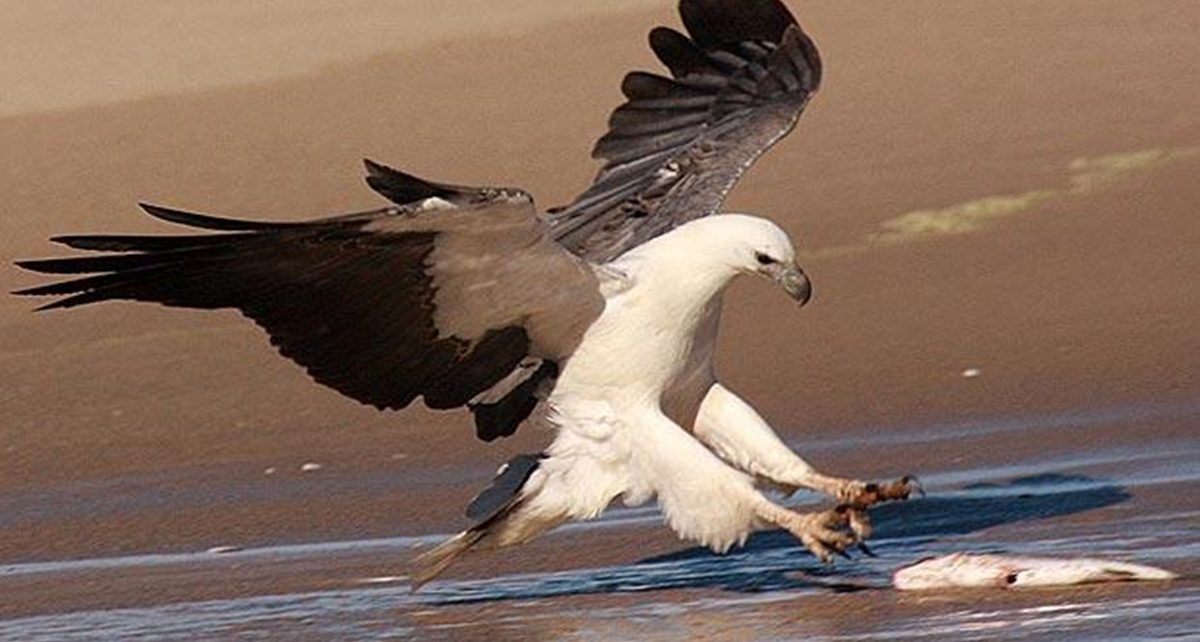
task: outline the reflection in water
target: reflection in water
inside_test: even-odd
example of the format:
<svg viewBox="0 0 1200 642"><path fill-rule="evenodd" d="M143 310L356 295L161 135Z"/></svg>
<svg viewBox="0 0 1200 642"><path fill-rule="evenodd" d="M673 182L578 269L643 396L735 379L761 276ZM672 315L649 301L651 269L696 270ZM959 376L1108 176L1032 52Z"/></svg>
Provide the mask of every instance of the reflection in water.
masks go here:
<svg viewBox="0 0 1200 642"><path fill-rule="evenodd" d="M933 543L942 537L967 534L1003 524L1076 513L1121 503L1131 496L1113 483L1075 475L1045 474L998 483L976 483L952 494L880 506L872 510L879 561L865 558L839 566L824 566L816 561L783 530L755 534L741 550L720 556L701 546L647 559L633 565L497 580L432 585L427 595L434 602L451 603L671 589L715 588L743 592L814 589L838 591L855 591L886 586L893 566L931 553Z"/></svg>
<svg viewBox="0 0 1200 642"><path fill-rule="evenodd" d="M1002 630L1007 639L1093 639L1128 629L1149 637L1177 637L1194 630L1200 587L1193 579L1156 587L1073 588L1057 592L1035 591L966 595L905 596L887 589L892 571L919 558L956 551L1130 558L1188 572L1200 554L1200 511L1190 502L1200 471L1195 465L1196 441L1159 442L1132 452L1118 446L1029 462L930 474L930 497L873 509L876 557L824 567L782 531L756 534L743 549L722 557L694 547L620 566L436 583L414 596L403 583L365 585L349 589L65 613L0 621L0 640L45 641L258 639L273 640L512 639L746 639L869 640L927 638L988 640ZM225 556L166 556L0 566L0 578L40 576L70 582L73 572L104 573L112 569L141 568L156 575L218 559L249 565L307 560L317 568L347 551L411 549L411 538L250 550ZM624 528L658 518L629 510L616 518L578 528ZM1148 512L1143 491L1173 498Z"/></svg>

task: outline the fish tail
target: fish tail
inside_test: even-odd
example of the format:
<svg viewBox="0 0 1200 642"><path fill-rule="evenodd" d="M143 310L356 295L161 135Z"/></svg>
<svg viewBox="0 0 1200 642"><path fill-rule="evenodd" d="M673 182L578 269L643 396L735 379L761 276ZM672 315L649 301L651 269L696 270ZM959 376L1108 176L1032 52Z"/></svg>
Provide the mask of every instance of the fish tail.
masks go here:
<svg viewBox="0 0 1200 642"><path fill-rule="evenodd" d="M1109 578L1115 580L1145 580L1156 581L1178 579L1178 574L1159 568L1139 564L1115 562L1106 565L1102 572Z"/></svg>

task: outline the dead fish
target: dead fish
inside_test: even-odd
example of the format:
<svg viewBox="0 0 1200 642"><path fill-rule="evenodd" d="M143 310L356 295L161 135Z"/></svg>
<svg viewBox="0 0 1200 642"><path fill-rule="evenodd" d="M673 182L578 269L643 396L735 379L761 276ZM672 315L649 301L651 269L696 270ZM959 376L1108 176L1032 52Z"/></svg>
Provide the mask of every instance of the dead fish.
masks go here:
<svg viewBox="0 0 1200 642"><path fill-rule="evenodd" d="M1085 558L1062 559L981 554L957 553L943 556L928 558L896 571L893 577L893 586L900 590L918 590L972 587L1015 587L1058 586L1111 581L1168 580L1178 577L1171 572L1144 565Z"/></svg>

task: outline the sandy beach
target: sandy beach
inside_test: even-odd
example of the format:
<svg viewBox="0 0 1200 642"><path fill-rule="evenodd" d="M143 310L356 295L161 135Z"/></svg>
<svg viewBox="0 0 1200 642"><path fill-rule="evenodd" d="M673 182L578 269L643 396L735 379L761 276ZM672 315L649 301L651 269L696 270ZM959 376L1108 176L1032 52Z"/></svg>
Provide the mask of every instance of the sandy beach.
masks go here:
<svg viewBox="0 0 1200 642"><path fill-rule="evenodd" d="M476 556L414 596L403 578L409 557L468 524L461 509L504 459L549 441L534 430L490 446L474 440L466 413L379 413L313 384L238 315L114 304L36 315L30 299L0 299L0 639L581 639L995 639L1183 638L1200 633L1200 498L1193 492L1200 477L1200 251L1200 89L1195 70L1200 10L1188 1L820 2L788 3L819 44L827 65L826 82L796 130L741 181L726 208L771 216L797 237L818 295L803 311L764 283L737 283L728 297L719 362L722 378L751 401L815 466L842 475L881 479L912 472L926 480L928 498L877 510L876 559L823 567L780 533L764 533L731 557L713 557L676 540L653 509L622 509L505 554ZM373 207L380 202L360 181L363 156L449 183L522 185L546 208L569 200L595 173L587 153L616 103L624 71L655 68L644 35L654 24L679 24L669 1L505 3L457 1L437 10L411 2L303 2L195 5L129 0L85 11L82 0L0 6L6 85L14 90L0 99L1 289L8 291L42 282L10 261L62 253L45 239L59 233L171 231L136 211L137 200L226 215L289 221ZM921 557L960 550L1110 557L1168 567L1186 577L1170 584L911 597L887 589L889 571Z"/></svg>

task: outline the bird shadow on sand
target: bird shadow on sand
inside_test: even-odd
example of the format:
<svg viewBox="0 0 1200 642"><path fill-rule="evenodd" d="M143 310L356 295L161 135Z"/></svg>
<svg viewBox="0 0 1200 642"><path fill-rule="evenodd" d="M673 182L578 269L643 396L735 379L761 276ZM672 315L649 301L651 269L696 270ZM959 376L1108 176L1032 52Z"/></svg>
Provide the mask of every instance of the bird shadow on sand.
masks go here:
<svg viewBox="0 0 1200 642"><path fill-rule="evenodd" d="M875 531L873 539L879 558L860 556L854 561L822 566L784 531L769 531L753 535L744 547L726 555L717 555L702 547L693 547L622 566L429 586L425 597L429 604L449 604L672 589L717 589L745 593L804 589L839 592L858 591L886 587L891 570L937 552L936 543L945 538L968 534L1001 525L1074 514L1118 504L1132 497L1125 489L1107 480L1053 473L971 485L907 502L883 505L871 510Z"/></svg>

